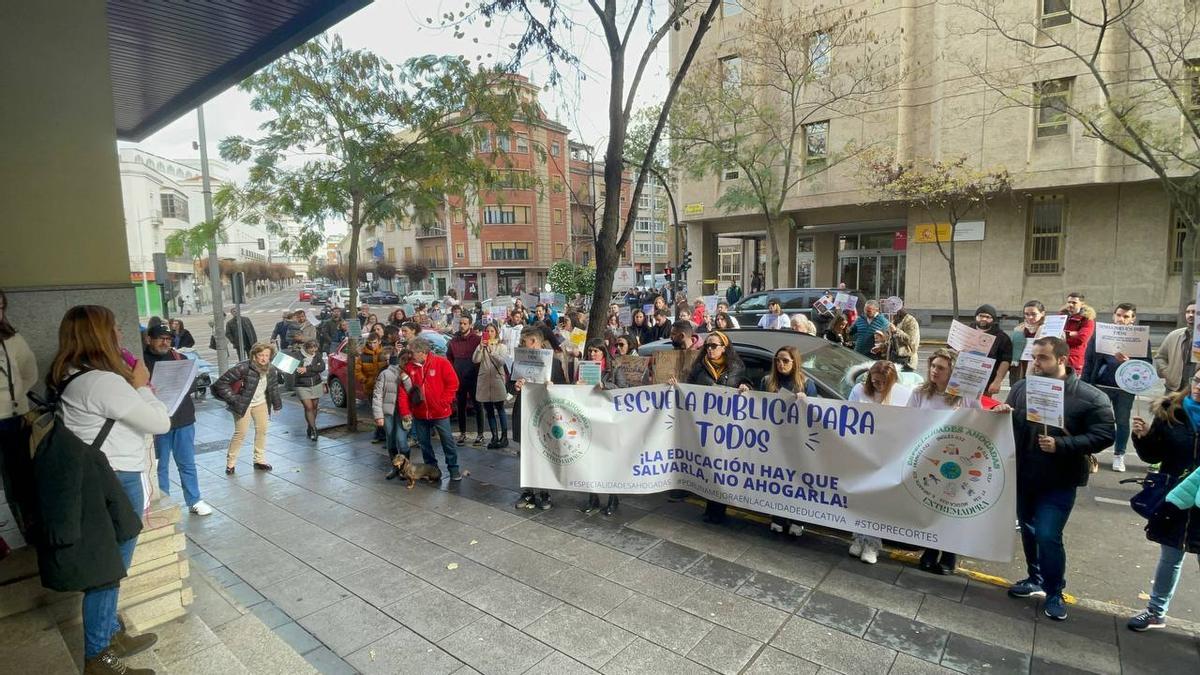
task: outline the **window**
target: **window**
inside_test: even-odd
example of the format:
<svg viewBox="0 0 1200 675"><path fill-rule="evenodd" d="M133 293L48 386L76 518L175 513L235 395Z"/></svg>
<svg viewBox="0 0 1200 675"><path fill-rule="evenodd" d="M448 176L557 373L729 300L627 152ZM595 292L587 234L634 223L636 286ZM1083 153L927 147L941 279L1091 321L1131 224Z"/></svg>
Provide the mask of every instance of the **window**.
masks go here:
<svg viewBox="0 0 1200 675"><path fill-rule="evenodd" d="M518 153L528 153L529 149L529 145L528 138L522 135L518 135L516 141L516 149Z"/></svg>
<svg viewBox="0 0 1200 675"><path fill-rule="evenodd" d="M465 248L463 243L455 243L455 258L462 260L465 256Z"/></svg>
<svg viewBox="0 0 1200 675"><path fill-rule="evenodd" d="M826 32L817 32L808 37L808 48L809 73L815 77L823 77L829 74L831 58L831 35Z"/></svg>
<svg viewBox="0 0 1200 675"><path fill-rule="evenodd" d="M721 72L723 85L726 89L735 89L741 86L741 71L740 56L734 55L720 59Z"/></svg>
<svg viewBox="0 0 1200 675"><path fill-rule="evenodd" d="M532 244L527 242L487 242L486 247L489 260L496 261L502 261L517 260L526 261L531 259L531 252Z"/></svg>
<svg viewBox="0 0 1200 675"><path fill-rule="evenodd" d="M639 196L639 209L648 209L652 207L651 197L645 195Z"/></svg>
<svg viewBox="0 0 1200 675"><path fill-rule="evenodd" d="M533 186L534 182L528 170L514 169L506 169L504 170L495 170L491 172L493 189L529 189Z"/></svg>
<svg viewBox="0 0 1200 675"><path fill-rule="evenodd" d="M479 152L488 153L492 152L492 144L491 137L489 132L484 132L479 142Z"/></svg>
<svg viewBox="0 0 1200 675"><path fill-rule="evenodd" d="M1071 92L1074 78L1063 78L1054 80L1043 81L1035 85L1035 93L1037 97L1037 129L1036 134L1038 138L1052 137L1066 134L1068 130L1068 117L1066 111L1070 103Z"/></svg>
<svg viewBox="0 0 1200 675"><path fill-rule="evenodd" d="M404 249L404 260L406 263L412 261L413 257L413 250L411 246L406 246Z"/></svg>
<svg viewBox="0 0 1200 675"><path fill-rule="evenodd" d="M385 228L387 232L391 232L395 230L395 224L393 221L389 221L385 224Z"/></svg>
<svg viewBox="0 0 1200 675"><path fill-rule="evenodd" d="M565 243L555 243L555 257L560 260L565 258Z"/></svg>
<svg viewBox="0 0 1200 675"><path fill-rule="evenodd" d="M396 261L395 252L394 248L389 247L387 250L386 260L391 263L393 263Z"/></svg>
<svg viewBox="0 0 1200 675"><path fill-rule="evenodd" d="M726 181L737 180L740 176L740 171L736 161L736 145L731 141L725 141L721 143L721 150L727 155L725 165L721 173L721 180Z"/></svg>
<svg viewBox="0 0 1200 675"><path fill-rule="evenodd" d="M1171 274L1180 274L1182 271L1182 264L1185 257L1184 245L1184 241L1187 229L1186 220L1180 215L1177 214L1172 217L1173 227L1171 239L1170 264L1169 270ZM1200 250L1200 246L1193 250L1193 258L1197 263L1197 269L1200 269L1200 257L1195 256L1195 251Z"/></svg>
<svg viewBox="0 0 1200 675"><path fill-rule="evenodd" d="M640 232L656 232L660 233L665 231L665 223L662 221L645 218L635 219L635 231Z"/></svg>
<svg viewBox="0 0 1200 675"><path fill-rule="evenodd" d="M498 134L496 138L496 144L499 150L505 152L509 152L511 149L511 141L509 136L505 134Z"/></svg>
<svg viewBox="0 0 1200 675"><path fill-rule="evenodd" d="M1046 196L1033 199L1030 204L1029 222L1027 248L1028 274L1060 274L1062 270L1062 260L1067 207L1065 198L1061 196Z"/></svg>
<svg viewBox="0 0 1200 675"><path fill-rule="evenodd" d="M823 121L803 125L803 131L805 146L805 161L809 164L827 161L827 149L829 125L829 121Z"/></svg>
<svg viewBox="0 0 1200 675"><path fill-rule="evenodd" d="M530 224L530 206L499 205L484 207L484 224Z"/></svg>
<svg viewBox="0 0 1200 675"><path fill-rule="evenodd" d="M1045 28L1063 25L1070 23L1072 18L1070 12L1071 8L1071 4L1070 0L1041 0L1041 26Z"/></svg>
<svg viewBox="0 0 1200 675"><path fill-rule="evenodd" d="M563 183L561 179L557 176L552 178L551 184L552 192L557 193L561 193L563 190Z"/></svg>
<svg viewBox="0 0 1200 675"><path fill-rule="evenodd" d="M741 266L742 256L741 245L721 245L718 249L718 277L721 283L729 284L736 280L740 281L742 264Z"/></svg>
<svg viewBox="0 0 1200 675"><path fill-rule="evenodd" d="M1200 59L1192 59L1185 61L1185 65L1188 82L1188 104L1189 110L1192 114L1196 114L1200 113Z"/></svg>
<svg viewBox="0 0 1200 675"><path fill-rule="evenodd" d="M187 198L180 194L173 192L165 192L160 194L161 217L166 218L173 218L186 221L189 221L188 208L188 202Z"/></svg>
<svg viewBox="0 0 1200 675"><path fill-rule="evenodd" d="M454 218L454 222L461 225L464 221L464 211L461 209L453 209Z"/></svg>
<svg viewBox="0 0 1200 675"><path fill-rule="evenodd" d="M550 152L551 155L557 157L560 155L561 147L559 142L555 141L551 143Z"/></svg>
<svg viewBox="0 0 1200 675"><path fill-rule="evenodd" d="M634 254L638 256L666 256L666 246L665 242L634 242Z"/></svg>
<svg viewBox="0 0 1200 675"><path fill-rule="evenodd" d="M563 224L564 220L564 216L563 209L559 208L555 208L553 214L554 221L553 219L554 224L559 225Z"/></svg>
<svg viewBox="0 0 1200 675"><path fill-rule="evenodd" d="M722 16L727 17L734 16L742 13L743 8L741 4L741 0L722 0Z"/></svg>

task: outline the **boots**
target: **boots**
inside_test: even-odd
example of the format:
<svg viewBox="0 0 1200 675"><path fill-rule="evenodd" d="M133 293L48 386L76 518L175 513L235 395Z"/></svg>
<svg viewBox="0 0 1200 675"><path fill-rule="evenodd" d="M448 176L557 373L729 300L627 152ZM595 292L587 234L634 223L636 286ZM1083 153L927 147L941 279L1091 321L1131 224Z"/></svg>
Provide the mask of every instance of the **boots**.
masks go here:
<svg viewBox="0 0 1200 675"><path fill-rule="evenodd" d="M134 636L127 632L122 621L118 632L113 635L110 642L109 649L119 658L127 658L142 652L157 643L158 639L157 634L149 632Z"/></svg>
<svg viewBox="0 0 1200 675"><path fill-rule="evenodd" d="M585 506L580 509L584 514L589 514L599 510L600 504L598 495L594 494L588 494L588 500Z"/></svg>
<svg viewBox="0 0 1200 675"><path fill-rule="evenodd" d="M148 669L129 668L115 653L111 646L95 657L86 661L83 675L155 675L155 671Z"/></svg>
<svg viewBox="0 0 1200 675"><path fill-rule="evenodd" d="M603 516L612 516L618 507L619 501L618 497L615 495L610 495L603 511Z"/></svg>

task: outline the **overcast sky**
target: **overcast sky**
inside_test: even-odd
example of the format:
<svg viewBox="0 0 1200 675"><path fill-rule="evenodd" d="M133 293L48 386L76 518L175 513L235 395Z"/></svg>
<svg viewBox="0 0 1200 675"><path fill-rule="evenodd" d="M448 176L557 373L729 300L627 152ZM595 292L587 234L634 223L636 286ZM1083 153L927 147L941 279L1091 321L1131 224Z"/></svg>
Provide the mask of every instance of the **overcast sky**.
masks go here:
<svg viewBox="0 0 1200 675"><path fill-rule="evenodd" d="M481 20L465 27L467 37L455 40L450 29L436 27L442 12L463 10L464 2L436 0L377 0L330 29L349 47L369 49L393 63L424 54L482 56L487 63L511 57L509 46L521 33L525 23L514 18L501 18L487 29ZM573 67L562 68L564 76L558 86L541 94L541 102L548 115L572 129L571 138L596 145L604 142L608 134L607 112L609 59L596 19L585 0L559 0L571 8L576 23L564 37L581 62L578 75ZM217 142L230 135L255 136L258 125L268 117L250 109L249 96L233 87L204 104L210 157L217 158ZM189 113L141 142L119 144L139 147L168 158L187 158L199 156L191 147L197 132L195 113ZM639 88L638 108L659 101L666 95L668 68L667 45L665 39ZM650 30L644 13L634 32L628 53L628 81L649 36ZM535 53L523 65L520 72L543 86L548 81L548 69L543 59ZM662 2L651 2L659 12ZM237 170L235 176L244 177L244 170ZM426 19L433 18L435 26L428 25Z"/></svg>

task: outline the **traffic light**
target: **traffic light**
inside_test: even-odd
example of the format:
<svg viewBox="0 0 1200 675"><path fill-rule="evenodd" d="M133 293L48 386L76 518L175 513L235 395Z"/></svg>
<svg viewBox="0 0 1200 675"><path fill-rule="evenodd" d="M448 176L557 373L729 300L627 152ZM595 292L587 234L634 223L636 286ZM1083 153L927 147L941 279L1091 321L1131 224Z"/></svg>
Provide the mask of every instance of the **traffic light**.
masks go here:
<svg viewBox="0 0 1200 675"><path fill-rule="evenodd" d="M692 252L687 250L684 254L684 257L679 269L681 273L685 273L691 269L692 263Z"/></svg>

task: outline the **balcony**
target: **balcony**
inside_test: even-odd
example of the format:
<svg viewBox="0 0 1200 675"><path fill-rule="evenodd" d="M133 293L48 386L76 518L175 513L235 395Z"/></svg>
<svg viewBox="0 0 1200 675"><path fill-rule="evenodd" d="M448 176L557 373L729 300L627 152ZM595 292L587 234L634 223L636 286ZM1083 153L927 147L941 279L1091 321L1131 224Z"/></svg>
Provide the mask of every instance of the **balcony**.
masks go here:
<svg viewBox="0 0 1200 675"><path fill-rule="evenodd" d="M447 234L446 228L440 225L423 225L416 228L415 236L418 238L428 238L439 237L444 238Z"/></svg>
<svg viewBox="0 0 1200 675"><path fill-rule="evenodd" d="M429 269L444 269L448 267L447 258L443 257L422 257L422 258L417 259Z"/></svg>

